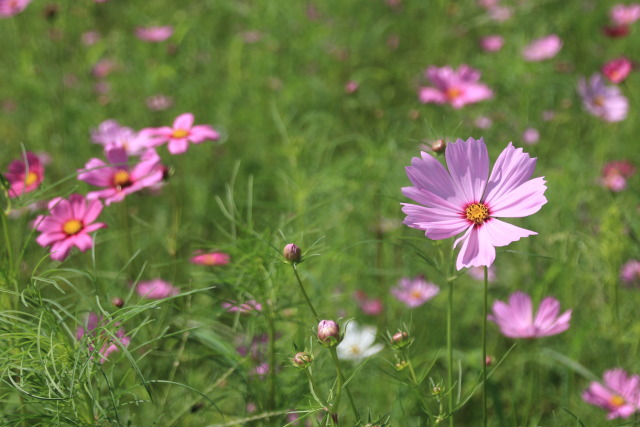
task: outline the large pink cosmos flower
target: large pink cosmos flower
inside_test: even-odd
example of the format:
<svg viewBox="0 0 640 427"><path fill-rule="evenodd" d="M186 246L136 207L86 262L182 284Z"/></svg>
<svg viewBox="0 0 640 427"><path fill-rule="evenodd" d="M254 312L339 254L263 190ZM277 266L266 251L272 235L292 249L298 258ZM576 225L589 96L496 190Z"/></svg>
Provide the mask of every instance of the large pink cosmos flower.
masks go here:
<svg viewBox="0 0 640 427"><path fill-rule="evenodd" d="M0 17L10 17L15 15L23 11L29 4L32 0L0 0Z"/></svg>
<svg viewBox="0 0 640 427"><path fill-rule="evenodd" d="M132 167L128 166L128 156L124 148L114 147L106 151L106 155L110 164L106 164L103 160L95 158L90 159L86 164L84 169L79 170L78 179L95 186L106 187L102 190L88 193L87 198L91 200L98 198L104 199L106 205L115 202L120 202L129 194L136 192L146 187L150 187L159 183L163 177L163 169L158 154L152 149L147 150L142 156L140 162Z"/></svg>
<svg viewBox="0 0 640 427"><path fill-rule="evenodd" d="M434 298L439 293L440 289L437 285L426 281L422 275L414 278L401 278L397 286L391 289L391 292L398 301L403 302L408 308L415 308Z"/></svg>
<svg viewBox="0 0 640 427"><path fill-rule="evenodd" d="M161 42L167 40L173 33L173 26L152 26L150 27L138 27L135 32L136 36L141 40L149 42Z"/></svg>
<svg viewBox="0 0 640 427"><path fill-rule="evenodd" d="M136 288L138 295L147 299L162 299L177 295L179 293L179 289L173 286L168 282L158 278L148 281L139 282Z"/></svg>
<svg viewBox="0 0 640 427"><path fill-rule="evenodd" d="M73 194L67 199L55 198L49 202L50 215L40 216L35 220L36 229L42 233L35 239L40 246L51 246L51 259L63 261L68 255L73 245L83 252L93 247L93 241L89 233L105 227L105 223L94 222L100 214L103 208L101 201L87 201L82 195Z"/></svg>
<svg viewBox="0 0 640 427"><path fill-rule="evenodd" d="M598 406L608 411L607 419L624 418L628 418L639 409L640 387L640 376L636 375L629 376L624 370L618 368L606 371L603 375L604 384L597 382L591 382L588 389L583 392L582 397L585 402Z"/></svg>
<svg viewBox="0 0 640 427"><path fill-rule="evenodd" d="M119 350L119 348L115 341L103 332L98 335L97 329L103 321L103 318L94 313L90 313L87 319L86 328L80 326L77 328L76 335L77 340L79 341L86 335L89 341L88 346L90 352L93 352L95 348L94 344L103 344L98 352L100 356L100 360L99 361L101 364L108 360L109 355ZM126 336L126 332L123 328L119 328L115 334L123 346L128 346L131 338Z"/></svg>
<svg viewBox="0 0 640 427"><path fill-rule="evenodd" d="M168 143L168 149L171 154L180 154L186 152L188 148L189 142L196 144L202 143L206 140L217 140L220 136L218 132L208 125L193 125L194 117L192 113L184 113L176 118L172 127L148 128L142 131L149 131L156 139L156 144Z"/></svg>
<svg viewBox="0 0 640 427"><path fill-rule="evenodd" d="M541 61L552 58L558 53L562 46L563 42L557 35L553 34L548 36L537 39L532 42L523 49L523 57L528 61L535 61L533 62Z"/></svg>
<svg viewBox="0 0 640 427"><path fill-rule="evenodd" d="M447 66L443 67L430 66L426 71L426 75L431 82L436 87L421 87L419 93L419 98L422 103L451 104L454 108L458 109L467 104L479 102L493 97L493 92L485 84L479 83L481 72L466 65L461 65L455 72L451 67Z"/></svg>
<svg viewBox="0 0 640 427"><path fill-rule="evenodd" d="M498 300L494 303L492 309L493 313L488 315L488 320L495 322L500 328L503 335L512 338L536 338L560 334L569 328L572 310L568 310L559 316L560 306L559 301L551 297L544 298L534 318L531 297L523 292L517 291L510 296L508 304Z"/></svg>
<svg viewBox="0 0 640 427"><path fill-rule="evenodd" d="M606 86L603 78L598 74L594 74L587 83L586 78L581 78L578 83L578 92L582 98L584 107L589 113L609 122L616 122L624 120L627 116L629 105L628 100L622 93L619 87L615 86Z"/></svg>
<svg viewBox="0 0 640 427"><path fill-rule="evenodd" d="M470 138L466 141L460 140L447 145L445 153L448 171L430 154L422 151L421 158L415 157L406 169L407 175L414 186L402 188L402 194L425 206L404 203L402 210L407 215L403 224L425 231L426 237L436 240L446 239L464 233L454 242L454 247L463 243L456 264L458 270L472 266L490 266L495 258L495 247L505 246L520 239L537 233L503 222L495 217L524 217L537 212L548 200L543 196L546 189L545 180L541 177L530 179L535 167L536 159L509 144L498 157L490 176L488 152L483 139Z"/></svg>
<svg viewBox="0 0 640 427"><path fill-rule="evenodd" d="M37 155L31 152L26 152L26 162L22 159L12 161L8 167L8 172L4 175L10 184L9 197L15 198L25 193L33 191L39 187L44 177L44 168L40 159Z"/></svg>

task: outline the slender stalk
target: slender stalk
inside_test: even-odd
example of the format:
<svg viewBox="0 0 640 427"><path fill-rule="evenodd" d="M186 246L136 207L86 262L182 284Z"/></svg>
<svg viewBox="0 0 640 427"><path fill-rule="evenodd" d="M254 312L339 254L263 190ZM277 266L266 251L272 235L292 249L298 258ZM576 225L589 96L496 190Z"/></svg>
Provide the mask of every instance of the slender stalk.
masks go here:
<svg viewBox="0 0 640 427"><path fill-rule="evenodd" d="M447 389L449 409L450 414L449 417L449 426L454 427L454 420L453 413L454 405L453 382L453 358L452 335L453 289L453 280L449 280L448 304L447 313L447 366Z"/></svg>
<svg viewBox="0 0 640 427"><path fill-rule="evenodd" d="M337 419L338 413L338 409L341 396L342 389L344 384L344 376L341 369L339 359L338 359L336 347L330 347L329 349L334 363L336 368L337 377L336 396L333 403L332 408L332 413L336 415L335 421L335 425L338 425ZM360 425L360 417L356 407L349 389L345 385L345 389L353 412L356 419L355 425Z"/></svg>
<svg viewBox="0 0 640 427"><path fill-rule="evenodd" d="M483 405L483 426L487 427L487 365L486 360L487 356L486 333L487 321L488 299L488 267L484 265L484 280L483 303L483 311L482 334L482 367L483 389L483 399L482 397Z"/></svg>
<svg viewBox="0 0 640 427"><path fill-rule="evenodd" d="M297 271L296 265L292 263L292 267L296 278L302 293L315 319L318 323L321 320L316 311L304 288L304 287Z"/></svg>
<svg viewBox="0 0 640 427"><path fill-rule="evenodd" d="M275 320L273 311L270 309L268 320L269 330L269 383L270 389L268 401L268 408L270 411L276 409L276 350L275 346L276 336Z"/></svg>

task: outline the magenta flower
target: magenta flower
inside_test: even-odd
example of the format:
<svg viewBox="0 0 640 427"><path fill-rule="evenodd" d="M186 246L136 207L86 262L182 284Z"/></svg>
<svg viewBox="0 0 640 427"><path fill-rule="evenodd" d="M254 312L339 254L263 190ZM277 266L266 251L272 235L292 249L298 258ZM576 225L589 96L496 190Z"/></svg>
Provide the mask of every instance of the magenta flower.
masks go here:
<svg viewBox="0 0 640 427"><path fill-rule="evenodd" d="M118 344L104 332L98 333L96 329L100 326L103 327L103 319L94 313L90 313L87 319L86 328L80 326L77 328L76 335L77 340L79 341L86 335L89 341L88 346L90 352L94 352L95 346L93 345L101 345L99 352L101 364L108 360L109 355L119 350ZM115 334L122 346L128 346L130 342L130 338L126 336L126 332L123 328L119 328Z"/></svg>
<svg viewBox="0 0 640 427"><path fill-rule="evenodd" d="M602 73L613 83L620 83L625 80L632 70L633 66L632 62L628 59L624 57L619 58L615 59L608 62L602 67Z"/></svg>
<svg viewBox="0 0 640 427"><path fill-rule="evenodd" d="M617 26L627 26L636 22L640 17L640 3L634 3L629 5L620 4L613 6L610 12L610 17L612 22Z"/></svg>
<svg viewBox="0 0 640 427"><path fill-rule="evenodd" d="M627 186L627 179L634 175L636 170L634 166L631 162L624 160L620 161L612 161L605 164L602 170L600 181L601 185L610 190L616 192L623 191Z"/></svg>
<svg viewBox="0 0 640 427"><path fill-rule="evenodd" d="M620 278L622 282L628 286L640 286L640 260L632 259L625 263L622 268L620 272Z"/></svg>
<svg viewBox="0 0 640 427"><path fill-rule="evenodd" d="M629 107L627 98L622 93L620 89L616 86L606 86L602 78L599 74L595 74L587 81L583 78L580 79L578 85L578 92L582 98L584 107L589 113L609 122L616 122L624 120L627 116Z"/></svg>
<svg viewBox="0 0 640 427"><path fill-rule="evenodd" d="M173 26L152 26L150 27L138 27L135 32L136 36L141 40L149 42L161 42L167 40L173 33Z"/></svg>
<svg viewBox="0 0 640 427"><path fill-rule="evenodd" d="M192 113L184 113L176 118L172 127L162 127L153 129L149 128L150 133L156 137L157 144L168 143L168 149L171 154L180 154L187 151L189 142L196 144L202 143L206 140L217 140L220 136L218 132L208 125L193 125L194 117Z"/></svg>
<svg viewBox="0 0 640 427"><path fill-rule="evenodd" d="M227 254L222 252L202 253L198 250L190 260L192 264L212 266L216 266L225 265L229 264L230 260L230 256Z"/></svg>
<svg viewBox="0 0 640 427"><path fill-rule="evenodd" d="M136 291L140 297L148 299L162 299L177 295L179 293L179 289L173 286L168 282L158 278L152 280L139 282L136 287Z"/></svg>
<svg viewBox="0 0 640 427"><path fill-rule="evenodd" d="M436 240L446 239L462 233L453 246L463 243L456 262L457 269L474 266L490 266L495 258L495 247L502 247L520 239L537 233L501 221L496 217L524 217L537 212L547 201L544 195L546 189L545 180L541 177L530 179L535 167L536 159L509 144L498 157L490 176L488 152L483 139L470 138L466 141L459 140L446 146L445 154L448 171L430 154L422 152L422 158L412 158L412 165L406 168L407 174L413 185L402 189L404 195L423 205L403 204L402 210L407 216L403 222L410 227L425 230L426 237Z"/></svg>
<svg viewBox="0 0 640 427"><path fill-rule="evenodd" d="M443 67L430 66L425 73L427 77L435 87L421 87L419 93L419 98L422 103L451 104L454 108L458 109L467 104L479 102L493 97L493 92L485 84L479 83L481 72L466 65L461 65L455 72L451 67L447 66Z"/></svg>
<svg viewBox="0 0 640 427"><path fill-rule="evenodd" d="M26 152L26 159L14 160L8 165L8 171L5 175L10 185L9 192L9 197L14 198L35 190L39 187L44 177L44 167L39 157L32 152Z"/></svg>
<svg viewBox="0 0 640 427"><path fill-rule="evenodd" d="M164 170L160 162L160 156L152 149L147 150L142 156L140 162L132 167L128 166L128 156L124 148L116 147L107 150L106 155L110 165L95 157L86 162L85 169L78 170L78 179L99 187L106 187L102 190L88 193L87 198L91 200L98 198L104 199L106 205L123 200L127 195L157 184L162 180Z"/></svg>
<svg viewBox="0 0 640 427"><path fill-rule="evenodd" d="M23 11L29 4L32 0L0 0L0 17L10 17L15 15Z"/></svg>
<svg viewBox="0 0 640 427"><path fill-rule="evenodd" d="M440 288L434 284L426 281L423 277L419 276L414 278L401 278L397 286L391 289L391 292L398 301L402 302L410 308L414 308L423 304L427 301L435 297L439 292Z"/></svg>
<svg viewBox="0 0 640 427"><path fill-rule="evenodd" d="M558 53L562 46L563 42L557 35L554 34L541 38L535 40L524 48L522 52L525 60L537 62L552 58Z"/></svg>
<svg viewBox="0 0 640 427"><path fill-rule="evenodd" d="M499 35L492 35L481 38L480 43L480 47L485 51L490 52L494 52L498 51L503 47L504 43L504 38Z"/></svg>
<svg viewBox="0 0 640 427"><path fill-rule="evenodd" d="M245 314L253 312L258 312L262 311L262 305L258 302L254 300L248 300L243 303L239 303L236 301L228 301L221 304L223 308L225 308L227 312L233 313L237 312Z"/></svg>
<svg viewBox="0 0 640 427"><path fill-rule="evenodd" d="M384 304L380 298L370 298L365 292L361 290L357 290L353 296L357 303L360 308L364 314L372 316L376 316L382 313L384 309Z"/></svg>
<svg viewBox="0 0 640 427"><path fill-rule="evenodd" d="M618 368L606 371L603 375L604 384L597 382L591 382L588 389L583 392L582 397L584 401L590 404L598 406L608 411L607 419L624 418L628 418L638 410L640 394L640 376L636 375L629 376L624 370Z"/></svg>
<svg viewBox="0 0 640 427"><path fill-rule="evenodd" d="M499 327L502 334L510 338L536 338L560 334L569 328L572 310L568 310L559 316L560 306L559 301L551 297L544 298L534 319L531 297L523 292L517 291L510 296L509 303L498 301L494 302L492 309L493 313L488 315L488 320L495 322Z"/></svg>
<svg viewBox="0 0 640 427"><path fill-rule="evenodd" d="M94 222L100 214L103 208L101 201L88 201L80 194L72 194L68 199L56 198L50 201L48 206L50 213L46 216L39 216L35 221L37 231L42 233L35 239L40 246L51 246L51 259L63 261L68 255L73 245L83 252L93 247L93 240L88 233L107 227L105 223Z"/></svg>

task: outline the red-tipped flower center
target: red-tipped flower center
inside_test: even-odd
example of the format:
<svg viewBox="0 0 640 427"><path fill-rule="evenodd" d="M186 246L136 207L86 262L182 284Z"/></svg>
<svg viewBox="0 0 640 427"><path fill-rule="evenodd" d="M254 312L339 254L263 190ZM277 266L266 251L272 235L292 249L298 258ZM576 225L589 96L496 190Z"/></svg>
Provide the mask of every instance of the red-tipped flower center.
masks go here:
<svg viewBox="0 0 640 427"><path fill-rule="evenodd" d="M451 87L446 90L446 96L449 100L453 100L460 96L462 94L462 90L456 87Z"/></svg>
<svg viewBox="0 0 640 427"><path fill-rule="evenodd" d="M34 172L28 172L27 176L25 178L25 182L26 186L29 186L35 183L38 179L38 175Z"/></svg>
<svg viewBox="0 0 640 427"><path fill-rule="evenodd" d="M181 139L186 137L189 135L189 131L184 129L174 129L172 133L172 137L176 139Z"/></svg>
<svg viewBox="0 0 640 427"><path fill-rule="evenodd" d="M465 210L466 218L470 221L474 222L477 225L484 223L489 217L489 211L486 205L482 203L473 203L468 206Z"/></svg>
<svg viewBox="0 0 640 427"><path fill-rule="evenodd" d="M129 173L125 170L118 170L113 176L113 185L119 189L121 189L129 186L132 184Z"/></svg>
<svg viewBox="0 0 640 427"><path fill-rule="evenodd" d="M66 221L63 226L63 232L69 236L75 235L76 234L81 231L83 227L82 222L76 219L72 219L67 221Z"/></svg>
<svg viewBox="0 0 640 427"><path fill-rule="evenodd" d="M613 406L617 408L622 406L626 403L624 398L618 395L615 395L610 398L609 403Z"/></svg>

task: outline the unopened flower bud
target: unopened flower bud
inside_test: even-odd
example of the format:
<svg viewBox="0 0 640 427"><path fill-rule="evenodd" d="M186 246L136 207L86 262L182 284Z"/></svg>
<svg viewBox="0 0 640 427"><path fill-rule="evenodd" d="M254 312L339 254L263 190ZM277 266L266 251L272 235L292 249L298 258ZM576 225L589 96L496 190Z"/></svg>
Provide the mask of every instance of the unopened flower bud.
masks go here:
<svg viewBox="0 0 640 427"><path fill-rule="evenodd" d="M391 339L391 345L393 349L399 350L403 349L407 347L414 341L410 338L409 334L405 331L401 331L393 335Z"/></svg>
<svg viewBox="0 0 640 427"><path fill-rule="evenodd" d="M318 325L317 335L319 342L323 345L327 347L332 347L337 345L340 341L340 330L339 326L335 321L329 320L321 320Z"/></svg>
<svg viewBox="0 0 640 427"><path fill-rule="evenodd" d="M122 308L124 305L124 301L122 298L118 297L114 297L111 301L112 305L118 308Z"/></svg>
<svg viewBox="0 0 640 427"><path fill-rule="evenodd" d="M306 368L312 364L313 360L313 359L312 355L306 352L297 352L293 358L293 362L294 366L302 368Z"/></svg>
<svg viewBox="0 0 640 427"><path fill-rule="evenodd" d="M283 251L283 255L287 262L292 264L299 263L301 259L302 255L301 250L297 245L291 243L286 245Z"/></svg>
<svg viewBox="0 0 640 427"><path fill-rule="evenodd" d="M436 384L432 389L432 395L436 397L440 396L443 390L441 385L440 384Z"/></svg>
<svg viewBox="0 0 640 427"><path fill-rule="evenodd" d="M431 144L431 149L436 153L441 153L445 151L446 146L446 142L442 139L438 139Z"/></svg>
<svg viewBox="0 0 640 427"><path fill-rule="evenodd" d="M485 361L485 365L490 367L493 362L493 358L491 356L487 355Z"/></svg>
<svg viewBox="0 0 640 427"><path fill-rule="evenodd" d="M398 362L395 365L396 370L400 371L404 369L408 364L406 361L402 360Z"/></svg>

